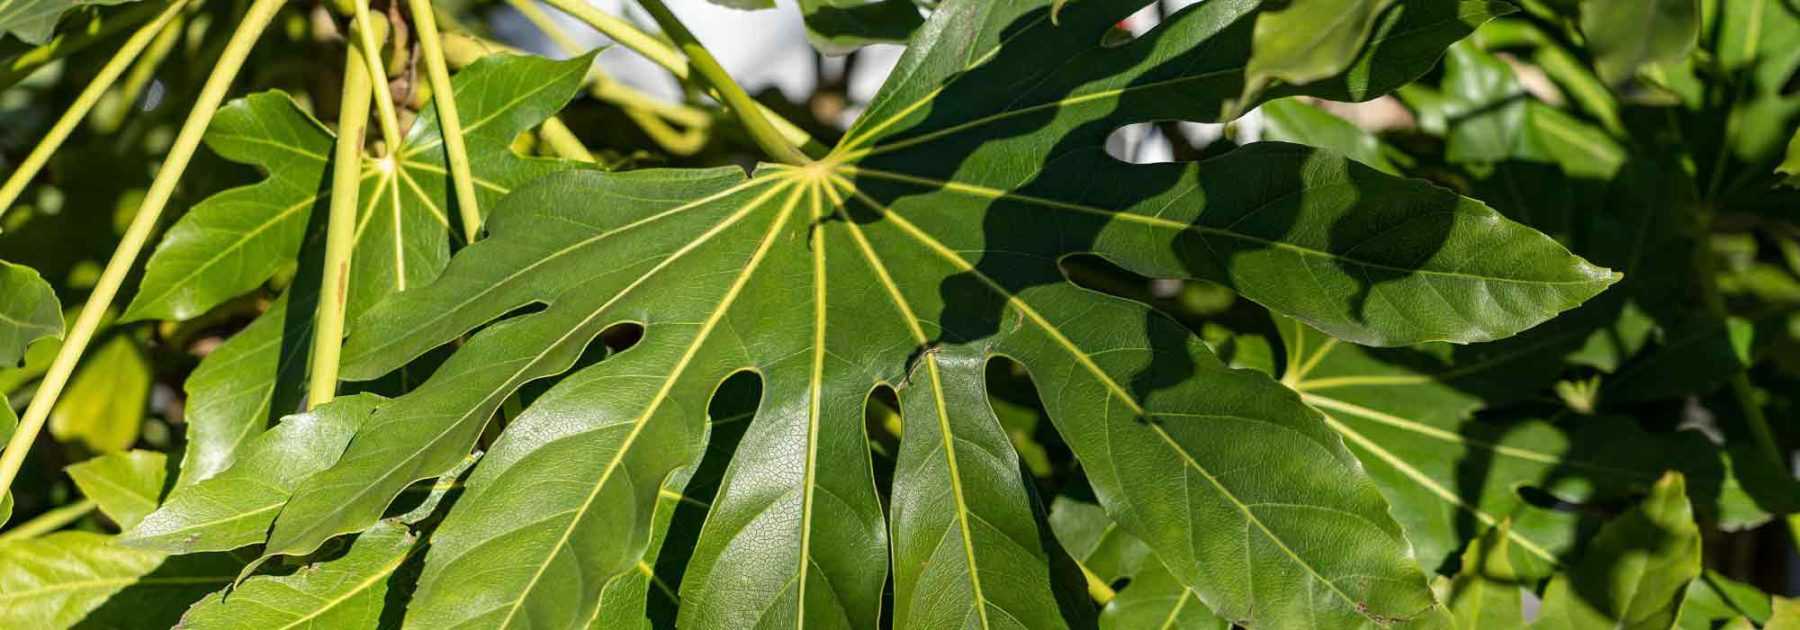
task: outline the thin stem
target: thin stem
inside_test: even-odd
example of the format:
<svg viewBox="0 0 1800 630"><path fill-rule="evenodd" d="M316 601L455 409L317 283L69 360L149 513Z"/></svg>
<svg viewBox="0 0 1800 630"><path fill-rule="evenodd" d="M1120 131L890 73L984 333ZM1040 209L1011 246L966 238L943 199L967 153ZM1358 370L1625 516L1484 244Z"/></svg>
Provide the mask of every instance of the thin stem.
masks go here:
<svg viewBox="0 0 1800 630"><path fill-rule="evenodd" d="M424 55L450 169L459 211L467 241L472 243L477 239L482 222L471 169L450 75L434 14L429 0L409 0L415 27Z"/></svg>
<svg viewBox="0 0 1800 630"><path fill-rule="evenodd" d="M324 268L321 279L313 347L308 399L309 409L329 402L335 397L346 312L347 290L358 210L364 141L371 97L386 88L375 84L365 57L379 54L378 49L351 44L348 48L339 112L337 140L334 149Z"/></svg>
<svg viewBox="0 0 1800 630"><path fill-rule="evenodd" d="M46 43L11 58L0 69L0 89L5 89L24 79L45 65L85 49L125 29L150 19L159 13L160 5L146 2L141 3L114 14L96 16L82 28L70 28L59 34ZM184 0L170 0L178 4Z"/></svg>
<svg viewBox="0 0 1800 630"><path fill-rule="evenodd" d="M595 162L596 158L592 154L572 131L558 118L552 117L545 120L539 128L539 137L559 156L567 159L585 162Z"/></svg>
<svg viewBox="0 0 1800 630"><path fill-rule="evenodd" d="M387 36L388 25L385 19L377 21L370 17L368 0L357 0L353 3L358 41L365 54L360 55L366 73L384 89L375 90L375 99L382 136L388 155L399 150L401 139L397 116L390 92L386 89L387 75L381 57L381 47Z"/></svg>
<svg viewBox="0 0 1800 630"><path fill-rule="evenodd" d="M629 22L595 9L584 0L543 0L548 4L580 20L615 42L642 55L666 69L680 81L687 82L692 81L690 64L682 53L661 40L645 33ZM828 149L795 124L759 103L755 103L756 109L778 130L786 142L796 145L813 154L824 154Z"/></svg>
<svg viewBox="0 0 1800 630"><path fill-rule="evenodd" d="M154 230L179 181L197 150L206 128L238 74L255 43L283 4L285 0L255 0L236 28L176 137L167 156L148 189L137 213L108 262L29 405L15 433L0 456L0 493L5 492L16 478L29 448L43 428L50 412L138 256Z"/></svg>
<svg viewBox="0 0 1800 630"><path fill-rule="evenodd" d="M693 70L720 95L726 106L733 111L751 137L772 159L789 164L802 165L810 163L811 159L781 134L764 116L762 107L730 76L710 53L661 0L639 0L666 34L670 36L686 55Z"/></svg>
<svg viewBox="0 0 1800 630"><path fill-rule="evenodd" d="M0 534L0 543L15 540L33 538L56 531L84 517L96 509L97 505L93 500L84 498L80 501L48 511L30 520L20 524Z"/></svg>
<svg viewBox="0 0 1800 630"><path fill-rule="evenodd" d="M152 21L138 29L100 70L27 157L19 165L0 187L0 217L4 215L36 175L117 80L156 38L163 28L181 13L186 0L178 0L167 5Z"/></svg>

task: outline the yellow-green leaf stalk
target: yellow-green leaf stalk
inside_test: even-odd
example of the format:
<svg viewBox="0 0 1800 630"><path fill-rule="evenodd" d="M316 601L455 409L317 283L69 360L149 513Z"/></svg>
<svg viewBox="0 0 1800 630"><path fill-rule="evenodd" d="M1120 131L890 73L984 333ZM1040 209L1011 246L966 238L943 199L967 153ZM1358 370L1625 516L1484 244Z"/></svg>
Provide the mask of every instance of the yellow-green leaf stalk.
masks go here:
<svg viewBox="0 0 1800 630"><path fill-rule="evenodd" d="M640 54L662 67L682 82L690 81L694 70L683 53L662 40L646 33L629 22L596 9L582 0L544 0L550 5L585 23L617 43ZM815 155L824 153L828 149L814 139L805 131L761 104L752 101L755 111L759 113L777 130L785 141Z"/></svg>
<svg viewBox="0 0 1800 630"><path fill-rule="evenodd" d="M740 85L735 82L711 54L661 0L640 0L640 3L687 57L691 68L707 84L717 92L724 103L734 113L751 137L770 158L786 164L802 165L810 163L811 159L779 132L764 115L762 108Z"/></svg>
<svg viewBox="0 0 1800 630"><path fill-rule="evenodd" d="M385 85L376 85L369 59L379 54L377 48L353 44L348 47L339 113L339 128L333 156L332 183L327 229L325 258L318 303L308 395L308 407L315 408L329 402L335 397L344 332L351 258L354 247L364 139L372 95L385 92ZM366 18L366 0L358 0L359 14ZM368 42L367 29L357 28L365 34L359 41ZM393 162L382 162L390 168ZM389 144L390 151L398 146Z"/></svg>
<svg viewBox="0 0 1800 630"><path fill-rule="evenodd" d="M200 143L207 126L223 100L257 40L283 5L285 0L254 0L231 36L149 188L137 212L99 278L25 412L18 429L0 455L0 494L8 489L17 476L28 450L43 428L49 414L124 281L150 237Z"/></svg>
<svg viewBox="0 0 1800 630"><path fill-rule="evenodd" d="M482 221L460 119L441 40L429 0L409 0L415 27L424 55L443 137L454 189L466 239L471 243L477 240ZM367 0L357 0L365 5Z"/></svg>

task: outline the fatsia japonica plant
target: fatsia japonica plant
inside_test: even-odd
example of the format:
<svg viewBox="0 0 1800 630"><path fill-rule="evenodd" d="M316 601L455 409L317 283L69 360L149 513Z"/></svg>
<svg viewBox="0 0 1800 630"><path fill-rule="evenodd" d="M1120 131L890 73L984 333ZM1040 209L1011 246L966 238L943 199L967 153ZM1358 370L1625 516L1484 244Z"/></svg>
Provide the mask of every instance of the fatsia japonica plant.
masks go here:
<svg viewBox="0 0 1800 630"><path fill-rule="evenodd" d="M745 89L683 21L711 10L693 0L551 1L380 2L0 0L0 162L10 174L0 187L0 437L0 627L248 628L1705 628L1800 628L1793 569L1800 487L1792 477L1800 342L1800 8L1787 0L805 0L717 2L803 25L818 79L805 103ZM607 74L634 54L682 86L663 92Z"/></svg>

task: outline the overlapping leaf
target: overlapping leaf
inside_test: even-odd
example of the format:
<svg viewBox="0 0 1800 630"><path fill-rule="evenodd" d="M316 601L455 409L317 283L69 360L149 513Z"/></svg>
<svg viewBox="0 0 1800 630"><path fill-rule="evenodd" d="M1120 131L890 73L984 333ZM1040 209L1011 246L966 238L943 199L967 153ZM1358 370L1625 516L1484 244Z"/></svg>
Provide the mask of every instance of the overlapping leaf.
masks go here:
<svg viewBox="0 0 1800 630"><path fill-rule="evenodd" d="M1533 505L1529 493L1540 492L1570 503L1604 503L1644 493L1666 467L1686 470L1703 508L1724 522L1739 525L1768 518L1738 484L1721 454L1696 432L1648 435L1632 419L1616 417L1535 418L1527 416L1469 418L1474 410L1515 400L1547 388L1561 371L1562 357L1580 345L1591 329L1577 326L1560 327L1498 343L1464 348L1437 346L1414 349L1374 350L1339 342L1290 321L1282 327L1289 365L1285 378L1345 439L1381 487L1426 566L1436 566L1484 530L1510 518L1510 562L1525 578L1541 578L1579 546L1584 514Z"/></svg>
<svg viewBox="0 0 1800 630"><path fill-rule="evenodd" d="M1615 85L1629 81L1641 65L1681 60L1694 48L1700 32L1701 12L1699 0L1581 0L1581 26L1595 57L1598 72L1605 81Z"/></svg>
<svg viewBox="0 0 1800 630"><path fill-rule="evenodd" d="M1676 620L1690 583L1701 574L1701 540L1686 493L1684 481L1680 473L1670 473L1656 483L1643 503L1610 522L1594 537L1581 562L1567 573L1556 577L1548 586L1538 627L1553 630L1603 627L1624 628L1670 628Z"/></svg>
<svg viewBox="0 0 1800 630"><path fill-rule="evenodd" d="M158 507L166 474L166 457L157 451L133 450L125 452L112 453L70 466L65 470L84 496L94 501L100 511L122 528L129 529Z"/></svg>
<svg viewBox="0 0 1800 630"><path fill-rule="evenodd" d="M306 413L285 417L277 426L248 440L231 467L217 475L173 490L164 505L121 536L125 545L178 553L231 550L260 542L294 488L311 475L330 466L382 400L367 394L339 399Z"/></svg>
<svg viewBox="0 0 1800 630"><path fill-rule="evenodd" d="M374 378L462 334L482 327L421 388L378 409L335 465L303 482L272 527L270 553L305 554L333 535L362 531L411 482L439 475L462 460L497 408L525 383L565 372L603 330L642 325L643 339L623 353L565 376L506 426L436 535L407 622L416 627L578 627L606 610L605 585L645 563L665 482L695 464L705 441L707 399L728 375L750 369L763 381L762 401L723 479L682 581L680 623L703 627L785 626L868 627L877 623L891 545L897 625L1062 626L1050 564L1011 445L986 406L982 378L988 356L1006 354L1030 370L1053 420L1120 525L1156 550L1171 579L1232 620L1267 627L1443 622L1396 522L1352 455L1301 401L1261 374L1227 369L1189 332L1140 305L1080 290L1062 279L1058 257L1094 251L1142 274L1209 278L1347 337L1382 343L1493 339L1534 325L1596 294L1615 278L1474 201L1295 145L1254 146L1202 164L1135 167L1111 161L1098 147L1115 127L1163 117L1215 120L1241 92L1258 2L1214 1L1191 7L1125 46L1101 46L1103 34L1142 2L1077 2L1051 26L1046 2L964 2L941 6L851 136L819 165L762 168L749 179L736 169L553 174L510 195L490 220L492 237L470 248L431 286L398 294L361 320L346 350L347 376ZM1487 16L1487 3L1418 3L1393 11L1342 79L1315 82L1319 94L1372 97L1424 71L1440 49ZM861 418L869 390L895 386L906 420L890 520L875 494ZM532 303L547 308L486 325Z"/></svg>
<svg viewBox="0 0 1800 630"><path fill-rule="evenodd" d="M262 93L231 102L219 112L207 134L208 145L227 159L257 165L270 175L260 183L215 195L193 209L171 229L151 258L142 288L128 312L128 318L187 319L262 284L284 266L292 264L304 241L316 233L315 208L324 208L332 135L281 93ZM295 411L303 393L319 262L304 262L294 287L260 318L209 356L187 383L190 433L181 479L183 485L208 477L230 465L234 450L261 431L270 420ZM362 201L350 281L349 316L354 318L386 295L434 279L448 259L451 244L447 218L455 216L435 110L424 110L394 159L372 160L365 165L359 197ZM482 208L489 208L511 188L549 172L577 168L576 162L519 157L509 147L516 136L554 113L574 95L588 68L589 57L560 61L499 54L470 65L453 78Z"/></svg>
<svg viewBox="0 0 1800 630"><path fill-rule="evenodd" d="M378 628L389 587L389 580L414 550L417 539L404 524L384 520L359 536L344 556L317 563L291 575L251 577L226 594L218 591L197 603L183 616L180 628L190 630L254 628Z"/></svg>
<svg viewBox="0 0 1800 630"><path fill-rule="evenodd" d="M1168 630L1225 630L1231 625L1208 610L1193 591L1182 584L1161 564L1141 541L1124 532L1096 505L1059 497L1053 505L1049 522L1058 540L1080 566L1090 583L1109 586L1127 580L1125 585L1103 606L1098 625L1104 630L1129 630L1139 628L1158 628Z"/></svg>

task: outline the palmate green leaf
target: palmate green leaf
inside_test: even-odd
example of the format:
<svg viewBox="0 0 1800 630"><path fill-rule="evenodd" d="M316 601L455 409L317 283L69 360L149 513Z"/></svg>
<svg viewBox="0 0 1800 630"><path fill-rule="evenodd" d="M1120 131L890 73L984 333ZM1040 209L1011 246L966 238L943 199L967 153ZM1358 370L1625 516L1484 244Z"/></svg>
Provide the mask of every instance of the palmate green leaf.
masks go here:
<svg viewBox="0 0 1800 630"><path fill-rule="evenodd" d="M0 37L9 33L28 44L36 45L45 43L53 33L59 20L67 11L84 6L109 6L127 3L136 0L0 0Z"/></svg>
<svg viewBox="0 0 1800 630"><path fill-rule="evenodd" d="M467 249L433 285L395 295L357 324L345 352L347 376L372 379L466 332L481 328L423 386L379 409L335 466L305 481L271 529L269 552L304 555L332 536L365 529L409 483L441 474L464 457L499 405L525 383L568 371L588 344L608 327L641 324L644 338L625 352L565 377L506 426L435 537L407 622L418 628L584 625L609 579L636 569L657 529L653 517L663 483L696 460L703 445L707 399L726 376L750 369L764 382L761 404L726 474L682 580L680 623L705 627L805 624L862 628L876 624L892 546L895 623L912 626L1060 627L1047 553L1015 455L984 403L983 372L988 357L1004 353L1030 370L1052 419L1120 525L1154 549L1174 577L1227 619L1259 626L1351 627L1406 621L1445 623L1386 504L1339 439L1295 397L1259 373L1228 370L1192 334L1141 305L1084 291L1064 281L1057 258L1095 251L1142 275L1208 278L1349 337L1382 343L1491 339L1534 325L1600 291L1615 278L1479 204L1426 184L1395 179L1317 150L1282 144L1257 145L1201 164L1133 166L1111 161L1099 147L1114 128L1151 119L1215 120L1241 92L1259 2L1215 1L1192 6L1125 46L1102 47L1104 33L1143 2L1089 1L1066 6L1059 26L1048 23L1048 2L956 2L938 8L865 118L829 158L811 167L763 167L750 179L736 169L555 174L513 193L491 217L491 237ZM1372 97L1427 69L1438 47L1466 32L1478 7L1429 2L1385 22L1363 54L1401 64L1321 86ZM881 383L897 388L906 419L890 522L875 493L863 424L864 398ZM481 327L533 303L547 307Z"/></svg>
<svg viewBox="0 0 1800 630"><path fill-rule="evenodd" d="M136 442L146 413L152 377L149 364L132 338L126 335L120 335L107 342L82 362L66 390L53 407L48 420L49 432L60 442L77 443L92 452L108 453L126 450Z"/></svg>
<svg viewBox="0 0 1800 630"><path fill-rule="evenodd" d="M1583 33L1587 38L1587 46L1595 58L1596 70L1602 79L1615 86L1629 81L1643 65L1678 61L1686 57L1698 41L1701 19L1700 0L1581 0L1580 19Z"/></svg>
<svg viewBox="0 0 1800 630"><path fill-rule="evenodd" d="M1579 564L1552 580L1545 593L1541 616L1534 626L1549 630L1605 627L1661 630L1673 626L1689 584L1701 573L1701 538L1685 493L1685 482L1680 474L1671 472L1656 483L1643 503L1602 527L1585 551Z"/></svg>
<svg viewBox="0 0 1800 630"><path fill-rule="evenodd" d="M1092 581L1110 585L1129 577L1129 582L1103 607L1098 626L1104 630L1132 630L1140 628L1158 628L1166 630L1225 630L1231 625L1207 609L1196 594L1173 576L1152 554L1143 542L1123 531L1099 506L1059 496L1053 504L1049 521L1057 539Z"/></svg>
<svg viewBox="0 0 1800 630"><path fill-rule="evenodd" d="M232 589L228 596L222 592L209 595L186 612L177 628L184 630L259 628L304 629L378 628L391 578L415 549L417 539L404 524L383 520L359 536L343 556L310 565L288 576L253 576Z"/></svg>
<svg viewBox="0 0 1800 630"><path fill-rule="evenodd" d="M1511 544L1510 521L1502 521L1472 542L1462 556L1460 570L1452 581L1446 605L1455 617L1459 630L1504 630L1525 627L1521 586L1529 586L1520 579L1511 564L1507 547Z"/></svg>
<svg viewBox="0 0 1800 630"><path fill-rule="evenodd" d="M109 454L69 466L65 470L85 497L94 501L99 510L123 529L129 529L158 507L166 475L166 457L157 451L132 450Z"/></svg>
<svg viewBox="0 0 1800 630"><path fill-rule="evenodd" d="M49 284L31 267L0 261L0 369L19 366L30 343L42 338L60 338L63 333L63 323L60 304Z"/></svg>
<svg viewBox="0 0 1800 630"><path fill-rule="evenodd" d="M254 165L270 175L260 183L223 192L199 204L170 229L147 264L145 280L124 319L188 319L259 286L296 257L315 207L322 207L329 193L327 178L333 135L280 92L265 92L231 102L217 114L206 135L207 146L229 160ZM450 254L450 220L457 212L448 199L448 178L435 107L423 110L393 158L369 159L364 164L349 293L350 320L386 295L430 281L441 271ZM516 136L556 112L573 97L590 64L591 56L559 61L527 56L495 55L471 64L453 78L480 201L488 208L513 187L547 173L580 166L572 161L520 157L510 147Z"/></svg>
<svg viewBox="0 0 1800 630"><path fill-rule="evenodd" d="M120 536L122 545L179 553L231 550L260 542L294 488L309 476L332 465L361 426L383 401L370 393L338 399L309 412L286 417L277 426L249 440L232 466L216 476L173 490L161 507Z"/></svg>
<svg viewBox="0 0 1800 630"><path fill-rule="evenodd" d="M89 532L67 531L36 538L13 540L0 545L0 628L66 628L78 625L99 628L145 628L173 626L191 603L231 582L244 563L227 555L203 554L166 558L162 553L129 548L116 544L111 537Z"/></svg>
<svg viewBox="0 0 1800 630"><path fill-rule="evenodd" d="M128 314L131 318L189 318L256 287L292 260L316 228L313 209L324 205L332 135L280 93L262 93L232 102L217 115L207 135L208 146L228 159L258 165L271 175L264 181L213 196L186 214L170 231L151 258L143 285ZM189 437L179 482L183 486L218 473L231 463L234 451L275 419L295 411L303 395L317 285L317 261L305 262L291 289L250 326L207 357L186 384ZM354 318L387 294L428 281L440 273L451 246L443 216L454 215L434 108L427 108L412 127L395 170L383 169L384 161L372 161L365 169L360 199L364 199L350 283L349 316ZM509 147L516 135L547 118L573 96L588 66L586 57L564 61L499 54L471 65L453 78L481 203L488 209L512 187L543 174L580 166L574 162L518 157Z"/></svg>
<svg viewBox="0 0 1800 630"><path fill-rule="evenodd" d="M1542 392L1561 374L1561 357L1582 344L1591 326L1559 326L1503 342L1463 348L1368 349L1337 341L1289 321L1281 325L1289 366L1283 378L1340 433L1378 483L1426 567L1437 566L1486 529L1510 518L1508 560L1523 579L1542 579L1577 548L1586 514L1535 506L1527 497L1534 490L1574 504L1615 501L1646 492L1665 468L1678 467L1694 482L1692 490L1703 509L1730 526L1753 524L1768 518L1730 473L1729 462L1697 431L1648 435L1631 419L1601 415L1544 419L1510 416L1470 418L1472 411Z"/></svg>

